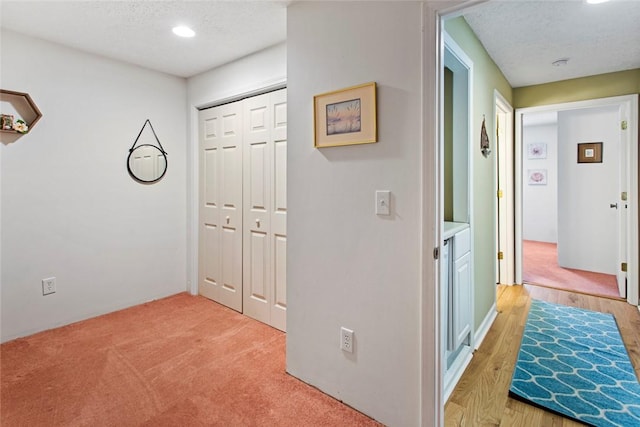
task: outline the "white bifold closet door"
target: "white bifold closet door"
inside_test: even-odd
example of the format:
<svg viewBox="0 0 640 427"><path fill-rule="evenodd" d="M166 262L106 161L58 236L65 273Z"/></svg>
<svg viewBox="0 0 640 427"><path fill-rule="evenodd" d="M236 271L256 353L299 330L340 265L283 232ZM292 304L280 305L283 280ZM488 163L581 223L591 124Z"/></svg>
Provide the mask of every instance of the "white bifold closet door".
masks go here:
<svg viewBox="0 0 640 427"><path fill-rule="evenodd" d="M242 124L242 105L235 103L199 111L200 130L199 241L199 293L237 311L242 311Z"/></svg>
<svg viewBox="0 0 640 427"><path fill-rule="evenodd" d="M287 127L286 90L281 90L244 100L244 164L243 168L244 208L244 244L243 275L244 313L249 316L282 330L286 330L286 222L287 204L286 195Z"/></svg>
<svg viewBox="0 0 640 427"><path fill-rule="evenodd" d="M254 318L284 331L286 327L286 168L287 133L286 89L249 98L229 104L200 111L201 132L201 181L200 278L200 293ZM241 163L234 157L229 166L233 165L233 170L226 169L225 158L210 162L217 169L208 173L207 157L209 153L207 143L210 130L217 132L216 125L207 126L207 120L221 122L220 136L225 136L225 129L238 136L233 145L240 153ZM237 240L233 242L233 256L225 259L224 251L229 249L224 241L224 232L217 235L212 227L214 221L207 218L212 206L220 204L219 216L222 230L228 227L242 235L241 246L241 286L226 284L224 271L232 271L235 279L237 272ZM241 199L241 223L235 223L236 217L228 217L225 210L227 201L236 208ZM206 194L209 186L217 187L222 195L227 190L237 193L233 200ZM234 306L223 299L233 288ZM216 287L217 292L207 293L202 290ZM225 154L224 142L218 151ZM238 129L236 121L239 117L241 125ZM238 293L242 294L238 303Z"/></svg>

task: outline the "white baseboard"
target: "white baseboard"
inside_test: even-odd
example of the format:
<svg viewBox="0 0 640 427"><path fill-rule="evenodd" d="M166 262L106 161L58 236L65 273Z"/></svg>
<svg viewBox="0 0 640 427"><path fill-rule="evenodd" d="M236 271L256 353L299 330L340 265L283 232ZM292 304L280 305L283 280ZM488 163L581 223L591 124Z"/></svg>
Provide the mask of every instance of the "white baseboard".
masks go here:
<svg viewBox="0 0 640 427"><path fill-rule="evenodd" d="M485 317L483 321L480 325L476 331L474 335L474 350L477 350L486 336L497 316L497 307L496 303L494 303Z"/></svg>
<svg viewBox="0 0 640 427"><path fill-rule="evenodd" d="M471 361L473 354L469 347L465 346L456 359L449 370L444 374L444 385L443 402L447 402L450 396L461 377Z"/></svg>

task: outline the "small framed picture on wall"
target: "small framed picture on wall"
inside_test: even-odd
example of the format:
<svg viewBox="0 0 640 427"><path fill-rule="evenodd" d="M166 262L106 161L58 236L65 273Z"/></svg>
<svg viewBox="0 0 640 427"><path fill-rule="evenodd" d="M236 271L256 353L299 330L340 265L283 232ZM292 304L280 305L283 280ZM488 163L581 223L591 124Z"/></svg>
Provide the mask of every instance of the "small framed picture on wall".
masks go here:
<svg viewBox="0 0 640 427"><path fill-rule="evenodd" d="M532 143L528 145L528 159L547 159L547 145L544 143Z"/></svg>
<svg viewBox="0 0 640 427"><path fill-rule="evenodd" d="M348 145L373 143L377 142L377 121L376 82L363 84L314 96L314 131L315 137L314 144L316 148L331 147Z"/></svg>
<svg viewBox="0 0 640 427"><path fill-rule="evenodd" d="M547 169L529 169L527 172L528 181L528 185L547 185Z"/></svg>
<svg viewBox="0 0 640 427"><path fill-rule="evenodd" d="M592 143L577 143L578 148L577 163L602 163L602 159L603 149L602 150L603 142L596 142Z"/></svg>

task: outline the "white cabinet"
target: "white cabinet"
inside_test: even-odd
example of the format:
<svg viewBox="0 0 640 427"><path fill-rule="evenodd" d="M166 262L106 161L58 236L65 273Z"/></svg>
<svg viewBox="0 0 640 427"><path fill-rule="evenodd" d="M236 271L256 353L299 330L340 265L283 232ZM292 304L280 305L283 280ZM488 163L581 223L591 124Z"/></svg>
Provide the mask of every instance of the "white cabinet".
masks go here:
<svg viewBox="0 0 640 427"><path fill-rule="evenodd" d="M467 252L463 255L453 261L453 273L451 301L451 307L452 321L451 330L452 346L451 350L456 350L468 340L471 329L471 278L470 265L471 253Z"/></svg>
<svg viewBox="0 0 640 427"><path fill-rule="evenodd" d="M460 347L468 339L471 328L471 309L472 305L471 290L471 275L470 230L468 227L454 234L453 239L452 273L449 300L451 325L450 326L450 351L454 351Z"/></svg>
<svg viewBox="0 0 640 427"><path fill-rule="evenodd" d="M468 224L460 223L445 223L445 241L442 252L442 272L441 276L443 321L442 330L443 338L444 398L446 400L464 371L472 356L471 347L472 342L473 298L471 252L471 236Z"/></svg>

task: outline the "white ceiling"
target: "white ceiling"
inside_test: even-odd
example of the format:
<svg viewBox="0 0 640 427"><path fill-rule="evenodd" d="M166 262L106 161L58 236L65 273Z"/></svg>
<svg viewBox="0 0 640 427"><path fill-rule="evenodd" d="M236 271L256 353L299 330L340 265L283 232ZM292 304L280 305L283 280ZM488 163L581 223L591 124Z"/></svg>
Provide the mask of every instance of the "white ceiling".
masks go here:
<svg viewBox="0 0 640 427"><path fill-rule="evenodd" d="M45 39L85 51L183 77L189 77L286 40L286 7L290 1L193 1L189 0L175 1L146 0L126 1L0 1L1 26L14 31ZM494 0L466 10L464 16L513 87L523 86L640 67L640 0L615 0L601 5L587 5L581 0ZM178 24L188 24L198 33L194 39L181 39L171 34L171 28ZM565 57L570 58L567 67L553 67L550 62Z"/></svg>
<svg viewBox="0 0 640 427"><path fill-rule="evenodd" d="M189 77L286 40L286 7L289 2L281 1L53 1L2 1L0 3L1 27L65 45L81 50L182 77ZM170 31L175 25L189 25L196 33L196 37L189 39L179 38Z"/></svg>
<svg viewBox="0 0 640 427"><path fill-rule="evenodd" d="M591 5L582 0L558 1L497 0L475 7L463 14L465 18L480 40L489 54L513 87L519 87L617 71L640 68L640 0L613 0L607 3ZM560 67L552 66L552 61L569 57L568 65Z"/></svg>

